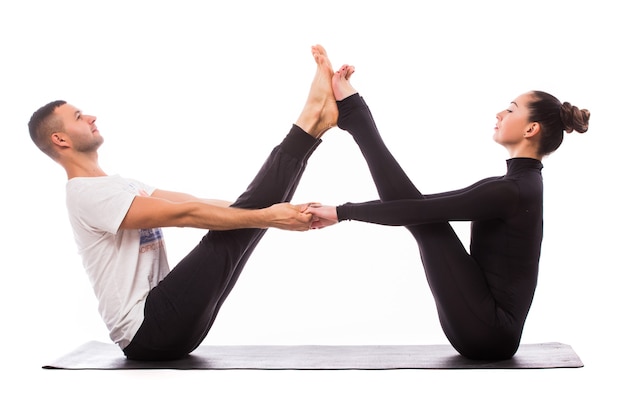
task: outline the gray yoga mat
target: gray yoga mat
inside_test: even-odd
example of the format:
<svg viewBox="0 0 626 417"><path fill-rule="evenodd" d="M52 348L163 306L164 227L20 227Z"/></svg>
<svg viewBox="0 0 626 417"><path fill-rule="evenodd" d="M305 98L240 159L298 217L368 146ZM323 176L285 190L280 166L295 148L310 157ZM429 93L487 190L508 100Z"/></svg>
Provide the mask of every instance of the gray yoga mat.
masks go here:
<svg viewBox="0 0 626 417"><path fill-rule="evenodd" d="M294 370L338 370L431 369L523 369L576 368L583 367L583 363L569 345L556 343L522 344L513 359L494 361L472 361L461 356L449 345L249 345L223 346L202 345L186 358L173 361L147 362L127 360L117 346L111 343L91 341L42 367L46 369L91 370L118 369L205 369L214 370L223 369Z"/></svg>

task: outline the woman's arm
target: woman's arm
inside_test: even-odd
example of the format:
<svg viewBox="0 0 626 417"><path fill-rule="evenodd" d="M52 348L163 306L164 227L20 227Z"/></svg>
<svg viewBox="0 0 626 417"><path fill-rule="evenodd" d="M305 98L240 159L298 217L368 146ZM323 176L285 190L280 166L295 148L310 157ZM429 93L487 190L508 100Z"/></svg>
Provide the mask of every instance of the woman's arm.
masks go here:
<svg viewBox="0 0 626 417"><path fill-rule="evenodd" d="M434 195L430 195L422 199L400 200L381 202L355 203L348 203L337 207L337 221L348 220L354 220L385 225L398 226L403 226L450 221L469 221L502 218L514 212L519 202L519 194L516 184L510 181L502 180L480 182L462 190Z"/></svg>

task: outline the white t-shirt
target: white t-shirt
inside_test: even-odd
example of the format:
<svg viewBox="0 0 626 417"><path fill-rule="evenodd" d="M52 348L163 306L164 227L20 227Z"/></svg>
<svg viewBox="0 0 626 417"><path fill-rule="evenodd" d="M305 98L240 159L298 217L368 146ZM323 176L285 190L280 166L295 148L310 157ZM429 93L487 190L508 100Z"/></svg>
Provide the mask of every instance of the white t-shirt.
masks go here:
<svg viewBox="0 0 626 417"><path fill-rule="evenodd" d="M137 195L151 195L155 188L134 180L114 175L101 177L78 177L69 180L66 187L66 199L70 221L82 261L98 301L98 310L109 331L111 339L123 349L129 344L143 321L145 300L148 292L166 276L169 270L163 237L161 229L131 230L118 230L132 202Z"/></svg>

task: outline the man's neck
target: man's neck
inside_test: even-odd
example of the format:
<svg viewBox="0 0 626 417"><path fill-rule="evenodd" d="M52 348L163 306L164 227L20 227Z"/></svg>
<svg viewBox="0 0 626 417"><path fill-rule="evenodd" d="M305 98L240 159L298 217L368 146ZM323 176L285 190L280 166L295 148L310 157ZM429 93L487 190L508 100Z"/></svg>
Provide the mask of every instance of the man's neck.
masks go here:
<svg viewBox="0 0 626 417"><path fill-rule="evenodd" d="M61 164L65 169L67 174L68 180L77 177L92 177L105 176L107 175L100 167L96 158L95 160L91 159L76 160L61 162Z"/></svg>

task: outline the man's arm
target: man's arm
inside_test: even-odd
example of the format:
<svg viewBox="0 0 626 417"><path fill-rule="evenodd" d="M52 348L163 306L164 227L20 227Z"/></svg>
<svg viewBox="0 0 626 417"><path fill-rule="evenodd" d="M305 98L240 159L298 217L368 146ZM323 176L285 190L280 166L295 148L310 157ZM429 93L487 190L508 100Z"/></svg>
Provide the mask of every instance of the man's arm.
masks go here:
<svg viewBox="0 0 626 417"><path fill-rule="evenodd" d="M119 228L122 229L141 229L161 227L188 227L217 230L228 230L246 228L275 228L300 231L309 230L311 221L311 215L304 213L304 206L298 206L287 203L279 203L263 209L245 209L226 207L226 202L216 200L218 205L207 202L185 194L160 191L156 190L151 196L136 196Z"/></svg>
<svg viewBox="0 0 626 417"><path fill-rule="evenodd" d="M214 199L200 199L194 196L189 194L171 191L168 191L160 189L156 189L150 196L163 199L173 202L197 201L201 201L210 204L223 207L229 207L232 203L227 201Z"/></svg>

